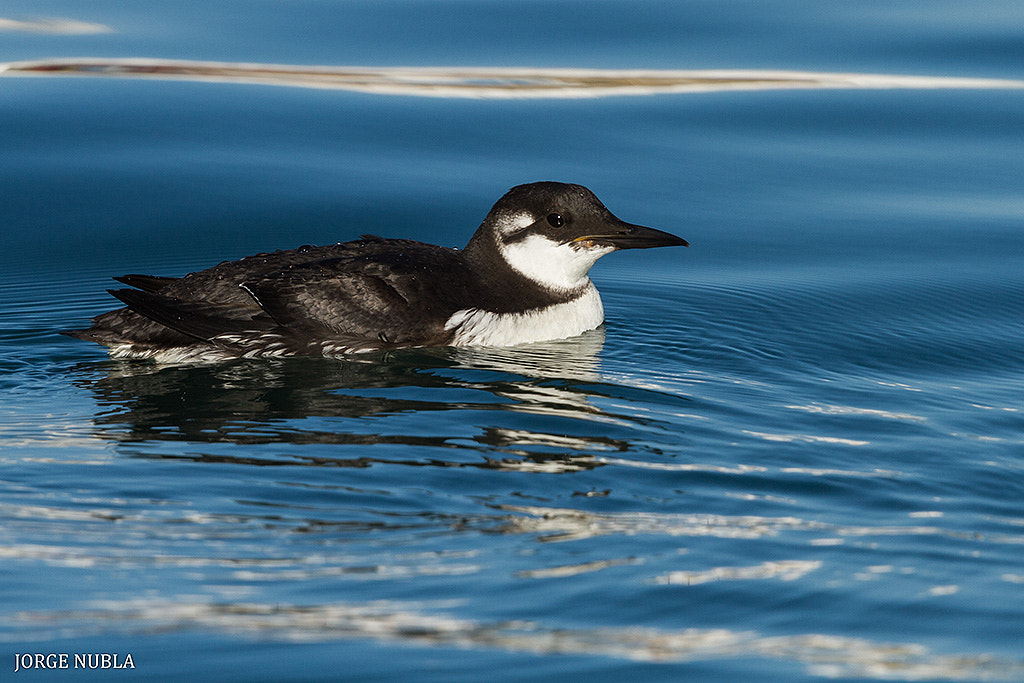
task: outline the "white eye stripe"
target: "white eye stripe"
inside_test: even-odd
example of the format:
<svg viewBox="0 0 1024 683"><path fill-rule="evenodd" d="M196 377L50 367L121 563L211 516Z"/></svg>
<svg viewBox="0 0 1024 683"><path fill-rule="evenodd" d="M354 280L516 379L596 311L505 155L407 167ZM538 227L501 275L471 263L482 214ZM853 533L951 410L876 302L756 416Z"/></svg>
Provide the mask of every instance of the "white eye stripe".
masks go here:
<svg viewBox="0 0 1024 683"><path fill-rule="evenodd" d="M527 211L520 211L509 215L502 218L498 225L500 232L506 235L530 226L534 224L538 221L538 217L531 212Z"/></svg>

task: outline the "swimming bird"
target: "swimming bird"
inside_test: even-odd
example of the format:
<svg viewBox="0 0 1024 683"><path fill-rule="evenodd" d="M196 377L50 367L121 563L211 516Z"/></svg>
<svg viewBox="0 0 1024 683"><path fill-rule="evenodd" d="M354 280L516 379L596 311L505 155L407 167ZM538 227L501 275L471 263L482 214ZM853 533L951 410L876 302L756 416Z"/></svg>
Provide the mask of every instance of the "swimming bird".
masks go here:
<svg viewBox="0 0 1024 683"><path fill-rule="evenodd" d="M71 336L105 345L114 358L147 358L168 362L296 355L338 356L354 353L413 347L486 345L503 346L575 336L599 326L605 320L601 299L587 272L599 258L615 250L689 245L683 238L658 230L627 223L614 216L588 188L574 184L539 182L513 187L494 205L463 250L412 241L365 235L360 239L326 246L308 246L245 257L180 277L129 275L113 278L131 288L107 290L126 306L97 316L88 329L64 332Z"/></svg>

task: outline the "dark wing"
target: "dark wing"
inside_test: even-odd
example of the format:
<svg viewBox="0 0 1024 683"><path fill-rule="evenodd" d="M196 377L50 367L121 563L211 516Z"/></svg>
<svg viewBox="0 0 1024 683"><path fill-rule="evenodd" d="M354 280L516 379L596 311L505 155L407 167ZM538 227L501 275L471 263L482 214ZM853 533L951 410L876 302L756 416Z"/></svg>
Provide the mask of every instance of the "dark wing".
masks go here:
<svg viewBox="0 0 1024 683"><path fill-rule="evenodd" d="M298 337L364 341L368 347L440 345L450 341L451 333L444 329L444 323L464 299L466 283L471 277L458 251L409 241L388 240L378 243L366 242L358 252L289 268L283 271L244 282L242 286L282 329Z"/></svg>
<svg viewBox="0 0 1024 683"><path fill-rule="evenodd" d="M111 347L123 344L129 344L154 348L170 348L186 346L195 343L194 337L179 332L124 307L98 315L92 319L92 324L88 329L60 331L65 335Z"/></svg>
<svg viewBox="0 0 1024 683"><path fill-rule="evenodd" d="M134 274L123 275L112 279L134 288L148 292L155 292L180 279L175 277L154 276Z"/></svg>
<svg viewBox="0 0 1024 683"><path fill-rule="evenodd" d="M459 251L406 240L387 240L367 235L361 240L323 247L307 247L252 256L177 278L129 275L115 279L136 288L109 291L128 306L96 317L90 329L67 332L72 336L109 345L126 344L159 348L207 342L239 346L244 352L257 351L263 345L292 353L446 344L451 336L442 325L466 294L469 274ZM457 287L438 287L438 283L448 273Z"/></svg>
<svg viewBox="0 0 1024 683"><path fill-rule="evenodd" d="M148 292L130 289L108 290L110 294L122 301L130 310L164 326L199 341L207 341L221 335L250 333L271 330L276 324L252 302L245 306L240 306L235 303L223 303L185 300L163 295L158 292Z"/></svg>

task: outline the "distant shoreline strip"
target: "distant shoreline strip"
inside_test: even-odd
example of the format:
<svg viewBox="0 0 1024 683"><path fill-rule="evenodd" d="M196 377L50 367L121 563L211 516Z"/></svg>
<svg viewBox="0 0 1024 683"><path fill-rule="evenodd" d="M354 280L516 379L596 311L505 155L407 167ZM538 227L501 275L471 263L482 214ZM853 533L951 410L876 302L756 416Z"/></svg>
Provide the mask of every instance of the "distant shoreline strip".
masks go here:
<svg viewBox="0 0 1024 683"><path fill-rule="evenodd" d="M761 70L635 70L497 67L377 67L305 66L133 58L63 58L0 63L0 76L42 77L46 76L128 78L258 84L323 89L335 89L378 94L454 98L497 99L541 98L560 99L733 91L851 89L1024 89L1024 80L930 76Z"/></svg>

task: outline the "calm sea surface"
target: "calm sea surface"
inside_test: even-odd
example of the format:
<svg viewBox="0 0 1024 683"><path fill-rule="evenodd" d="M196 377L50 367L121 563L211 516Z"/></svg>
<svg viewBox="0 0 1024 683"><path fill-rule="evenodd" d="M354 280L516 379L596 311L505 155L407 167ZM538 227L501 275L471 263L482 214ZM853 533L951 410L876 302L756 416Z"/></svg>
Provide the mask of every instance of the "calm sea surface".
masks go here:
<svg viewBox="0 0 1024 683"><path fill-rule="evenodd" d="M484 680L1024 680L1024 89L1004 86L631 93L594 97L465 97L179 80L17 75L0 75L0 678L14 680ZM184 59L238 63L342 66L784 70L999 79L1024 78L1024 11L1019 2L387 2L125 3L9 0L0 9L0 62L76 57ZM108 360L101 348L58 335L117 304L104 292L123 273L179 275L254 252L339 241L370 232L461 247L497 198L512 184L549 179L587 184L620 218L681 234L693 247L612 254L591 271L606 307L606 326L577 338L507 349L428 349L339 360L299 359L177 366ZM21 671L26 654L68 653L70 671ZM83 654L106 654L127 672L84 667Z"/></svg>

